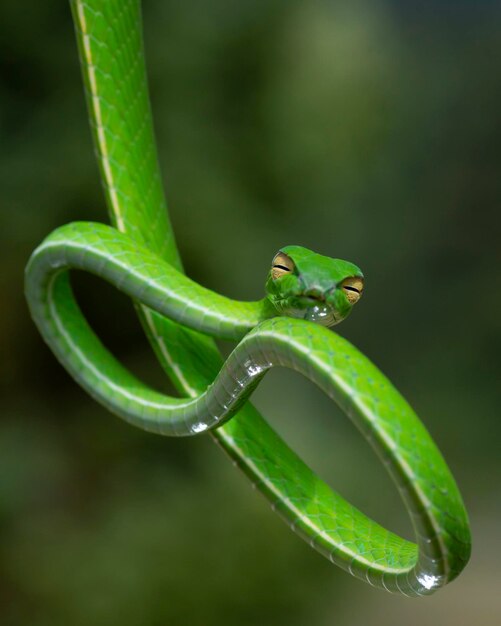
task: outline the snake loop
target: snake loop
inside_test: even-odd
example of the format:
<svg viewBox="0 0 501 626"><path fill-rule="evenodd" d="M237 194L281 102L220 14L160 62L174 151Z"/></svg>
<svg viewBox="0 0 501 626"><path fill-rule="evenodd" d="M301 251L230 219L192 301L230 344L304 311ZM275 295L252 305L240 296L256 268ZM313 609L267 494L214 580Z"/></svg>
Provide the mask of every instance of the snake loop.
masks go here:
<svg viewBox="0 0 501 626"><path fill-rule="evenodd" d="M286 513L295 528L310 529L317 548L356 575L403 593L425 593L453 578L461 570L468 555L467 523L458 490L437 448L411 408L374 365L345 340L318 324L285 317L273 317L265 302L237 302L214 293L194 283L146 249L135 244L128 236L102 224L77 223L57 228L34 252L26 269L26 291L31 313L47 343L70 373L96 400L134 425L159 434L175 436L195 435L221 426L240 409L266 373L273 366L289 367L310 379L344 410L385 462L410 513L417 537L417 546L385 530L334 493L333 509L325 515L325 493L290 494L282 488L275 496L275 505ZM103 346L85 320L73 296L67 274L70 269L86 270L104 279L136 301L185 326L221 338L241 340L212 383L196 398L172 398L151 389L131 375ZM318 516L317 526L311 528L311 519ZM434 465L428 469L423 461Z"/></svg>
<svg viewBox="0 0 501 626"><path fill-rule="evenodd" d="M117 414L140 427L164 434L195 435L207 430L269 500L295 531L334 563L370 584L407 595L427 595L457 577L469 559L470 537L467 517L457 486L434 442L407 402L376 367L352 345L325 327L299 319L275 317L267 302L237 302L211 292L184 277L165 206L155 148L146 81L139 0L70 0L75 24L92 130L113 228L102 224L74 223L55 230L34 252L26 269L26 294L33 317L47 343L70 373L93 397ZM344 410L382 459L399 490L412 521L417 543L409 542L372 521L332 490L284 443L246 399L269 369L275 366L292 368L310 379ZM131 374L108 352L85 320L72 293L68 272L75 269L95 273L134 299L142 324L159 360L184 398L171 398L148 387ZM209 336L237 339L238 345L224 364ZM284 256L277 268L277 275L291 271Z"/></svg>

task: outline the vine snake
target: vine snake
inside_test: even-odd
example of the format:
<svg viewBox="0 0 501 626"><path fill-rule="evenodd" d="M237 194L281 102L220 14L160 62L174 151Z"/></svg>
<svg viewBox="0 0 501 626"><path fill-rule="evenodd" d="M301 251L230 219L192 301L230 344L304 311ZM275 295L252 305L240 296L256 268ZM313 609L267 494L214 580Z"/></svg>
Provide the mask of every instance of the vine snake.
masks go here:
<svg viewBox="0 0 501 626"><path fill-rule="evenodd" d="M330 560L357 577L377 587L410 596L430 594L458 576L468 561L471 541L467 516L458 488L437 447L411 407L387 379L361 352L328 328L346 318L363 291L363 275L355 265L316 254L298 246L285 247L275 255L266 283L267 297L258 302L238 302L205 289L184 276L167 213L157 159L147 87L139 0L71 0L91 125L112 226L86 222L64 225L48 236L34 252L26 268L26 296L34 320L46 342L75 379L100 403L139 427L166 435L195 435L208 431L299 535ZM247 399L268 370L275 366L289 367L309 378L345 411L376 451L396 483L412 521L417 543L405 540L365 516L322 481L267 424ZM126 370L105 348L85 320L71 291L69 270L85 270L100 276L134 299L141 322L162 366L180 392L180 398L168 397L148 387ZM239 342L224 364L211 337L224 337Z"/></svg>

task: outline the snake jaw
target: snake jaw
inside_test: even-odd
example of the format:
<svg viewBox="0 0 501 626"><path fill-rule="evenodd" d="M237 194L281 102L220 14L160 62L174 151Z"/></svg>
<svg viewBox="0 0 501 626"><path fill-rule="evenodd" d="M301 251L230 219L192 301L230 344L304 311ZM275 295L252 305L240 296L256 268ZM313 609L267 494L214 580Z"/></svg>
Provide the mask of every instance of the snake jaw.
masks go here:
<svg viewBox="0 0 501 626"><path fill-rule="evenodd" d="M317 304L306 309L305 312L304 319L310 321L317 323L323 326L329 327L335 325L343 319L336 316L336 311L329 306L324 304Z"/></svg>
<svg viewBox="0 0 501 626"><path fill-rule="evenodd" d="M338 323L344 319L345 315L341 315L334 307L323 299L300 295L302 296L272 300L273 304L279 315L302 319L313 322L326 327L330 327Z"/></svg>

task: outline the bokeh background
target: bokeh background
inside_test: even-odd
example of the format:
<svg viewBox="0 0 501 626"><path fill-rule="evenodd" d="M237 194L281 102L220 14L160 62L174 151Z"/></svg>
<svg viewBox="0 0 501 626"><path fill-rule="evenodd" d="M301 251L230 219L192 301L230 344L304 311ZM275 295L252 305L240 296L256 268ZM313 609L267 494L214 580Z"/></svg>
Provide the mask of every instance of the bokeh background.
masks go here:
<svg viewBox="0 0 501 626"><path fill-rule="evenodd" d="M461 488L471 519L474 543L472 561L459 579L433 597L411 601L370 588L334 567L294 536L208 437L173 441L145 434L108 415L72 382L43 344L29 318L22 292L22 270L32 249L53 228L74 219L107 220L90 138L69 8L65 2L2 0L0 11L0 226L1 305L0 310L0 622L11 625L307 625L495 624L499 618L499 460L499 286L495 282L501 190L501 7L499 2L374 0L342 2L291 0L145 0L144 11L147 56L157 136L172 219L187 270L199 282L235 298L259 299L271 257L279 246L295 242L360 264L366 275L366 292L354 315L338 329L381 367L412 402L443 452ZM311 385L291 372L271 372L254 399L273 425L332 485L377 520L411 538L410 525L389 478L351 424ZM77 289L85 309L106 341L135 372L164 389L166 385L127 300L92 278L77 277Z"/></svg>

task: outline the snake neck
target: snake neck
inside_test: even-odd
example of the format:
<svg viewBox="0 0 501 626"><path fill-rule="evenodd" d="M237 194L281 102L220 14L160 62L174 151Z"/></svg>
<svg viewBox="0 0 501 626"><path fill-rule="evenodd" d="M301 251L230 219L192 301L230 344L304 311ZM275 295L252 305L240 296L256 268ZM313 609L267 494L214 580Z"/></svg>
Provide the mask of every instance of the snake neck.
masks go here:
<svg viewBox="0 0 501 626"><path fill-rule="evenodd" d="M281 314L277 309L269 298L270 297L266 297L261 300L257 302L259 313L259 322L281 315Z"/></svg>

